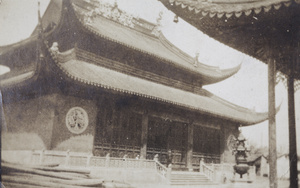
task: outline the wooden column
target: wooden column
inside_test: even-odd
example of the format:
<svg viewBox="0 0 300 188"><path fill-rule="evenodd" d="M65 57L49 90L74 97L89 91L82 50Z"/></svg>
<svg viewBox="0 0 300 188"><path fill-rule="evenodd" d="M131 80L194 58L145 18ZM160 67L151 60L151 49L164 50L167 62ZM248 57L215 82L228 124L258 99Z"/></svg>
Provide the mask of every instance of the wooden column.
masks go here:
<svg viewBox="0 0 300 188"><path fill-rule="evenodd" d="M141 142L141 148L140 155L141 159L146 159L147 149L148 130L148 126L149 118L148 112L145 111L142 116L142 125Z"/></svg>
<svg viewBox="0 0 300 188"><path fill-rule="evenodd" d="M290 170L290 187L298 187L298 178L297 159L297 152L296 133L296 129L295 114L294 85L294 75L293 62L291 62L290 70L291 70L289 75L287 79L288 91L288 109L289 129L289 150Z"/></svg>
<svg viewBox="0 0 300 188"><path fill-rule="evenodd" d="M276 117L275 96L275 79L276 69L275 62L272 58L268 58L268 80L269 86L268 84L269 111L269 161L270 159L269 166L269 180L270 188L277 188L277 161L276 140Z"/></svg>
<svg viewBox="0 0 300 188"><path fill-rule="evenodd" d="M189 123L187 127L188 127L188 136L187 147L186 160L187 158L186 164L187 168L191 171L193 170L192 165L193 149L193 137L194 127L193 123Z"/></svg>
<svg viewBox="0 0 300 188"><path fill-rule="evenodd" d="M227 143L225 136L225 130L223 125L222 123L220 130L219 129L220 133L220 162L221 164L225 162L225 150Z"/></svg>
<svg viewBox="0 0 300 188"><path fill-rule="evenodd" d="M114 131L116 131L118 116L118 112L116 108L115 103L112 109L112 118L111 120L112 122L110 126L111 126L111 143L110 141L111 145L111 149L113 148L112 144L113 145L116 143L115 136L117 133ZM111 156L114 157L116 156Z"/></svg>

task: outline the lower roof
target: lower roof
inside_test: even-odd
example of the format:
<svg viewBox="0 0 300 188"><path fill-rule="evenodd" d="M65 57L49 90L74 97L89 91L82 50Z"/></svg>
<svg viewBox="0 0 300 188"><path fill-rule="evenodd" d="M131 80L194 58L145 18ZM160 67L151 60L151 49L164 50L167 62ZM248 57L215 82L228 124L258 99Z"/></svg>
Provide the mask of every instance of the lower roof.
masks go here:
<svg viewBox="0 0 300 188"><path fill-rule="evenodd" d="M214 96L209 96L201 95L178 89L168 86L149 81L144 79L132 76L119 72L77 59L71 59L64 62L57 62L58 65L65 74L72 79L90 85L129 94L164 102L199 111L210 115L237 122L243 125L249 125L261 122L268 118L268 113L258 113L235 105Z"/></svg>

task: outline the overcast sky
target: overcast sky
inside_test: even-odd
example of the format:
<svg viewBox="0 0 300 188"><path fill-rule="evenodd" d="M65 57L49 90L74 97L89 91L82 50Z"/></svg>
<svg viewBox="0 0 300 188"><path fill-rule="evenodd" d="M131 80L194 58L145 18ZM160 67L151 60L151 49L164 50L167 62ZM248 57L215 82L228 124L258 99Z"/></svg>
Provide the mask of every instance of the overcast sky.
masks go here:
<svg viewBox="0 0 300 188"><path fill-rule="evenodd" d="M242 63L242 68L238 73L222 82L204 87L204 88L221 97L233 103L247 108L254 109L259 112L264 112L268 110L268 101L267 66L251 57L247 56L220 43L210 38L202 33L179 18L179 23L173 23L174 14L166 9L161 3L156 0L117 0L119 8L124 10L134 15L149 20L147 21L156 22L159 12L163 11L162 28L163 34L175 45L190 55L195 56L196 51L200 54L199 58L200 62L206 64L223 68L229 68ZM2 4L0 4L0 46L11 44L26 38L30 35L37 23L37 0L28 0L24 1L16 0L2 0ZM288 152L288 130L287 107L287 94L286 89L281 83L276 86L276 105L282 104L281 109L277 115L277 128L278 146ZM267 121L260 124L248 127L243 129L243 133L250 141L260 145L268 145L268 123ZM300 122L300 92L296 92L296 102L297 126ZM50 0L41 0L41 11L44 12ZM0 72L5 69L0 68ZM300 144L298 146L300 152Z"/></svg>

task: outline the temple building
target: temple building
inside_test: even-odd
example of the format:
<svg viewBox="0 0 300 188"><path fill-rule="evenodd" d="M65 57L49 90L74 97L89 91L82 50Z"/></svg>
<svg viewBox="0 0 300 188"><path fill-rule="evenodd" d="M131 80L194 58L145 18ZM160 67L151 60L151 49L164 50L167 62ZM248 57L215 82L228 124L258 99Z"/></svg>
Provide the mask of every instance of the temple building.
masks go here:
<svg viewBox="0 0 300 188"><path fill-rule="evenodd" d="M11 45L0 47L0 64L10 68L10 72L0 76L0 83L4 114L3 121L7 130L2 135L2 149L27 149L68 150L82 152L91 152L96 156L105 156L109 153L111 157L122 157L126 154L130 159L139 156L144 159L152 159L157 153L162 164L166 164L168 151L172 152L174 167L191 168L198 165L201 158L208 162L218 163L235 161L230 148L234 137L238 135L238 128L262 122L268 118L268 114L255 112L230 103L205 90L202 86L219 82L233 75L239 70L240 66L229 69L221 69L203 64L198 61L198 56L191 57L168 41L160 30L160 14L155 24L140 18L136 18L118 8L117 4L107 4L92 0L52 0L33 33L28 39Z"/></svg>

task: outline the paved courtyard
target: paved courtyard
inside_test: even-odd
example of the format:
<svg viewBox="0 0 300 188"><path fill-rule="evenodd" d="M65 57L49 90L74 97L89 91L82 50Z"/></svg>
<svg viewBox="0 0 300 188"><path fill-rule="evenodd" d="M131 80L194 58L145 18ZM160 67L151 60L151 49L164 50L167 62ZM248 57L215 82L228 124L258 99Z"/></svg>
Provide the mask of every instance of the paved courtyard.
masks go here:
<svg viewBox="0 0 300 188"><path fill-rule="evenodd" d="M269 181L268 177L257 177L257 179L252 183L232 183L228 182L224 184L215 185L211 185L185 186L175 186L161 185L159 186L155 185L156 188L269 188ZM287 180L278 180L278 188L289 188L289 181ZM137 188L153 188L153 185L136 185Z"/></svg>

